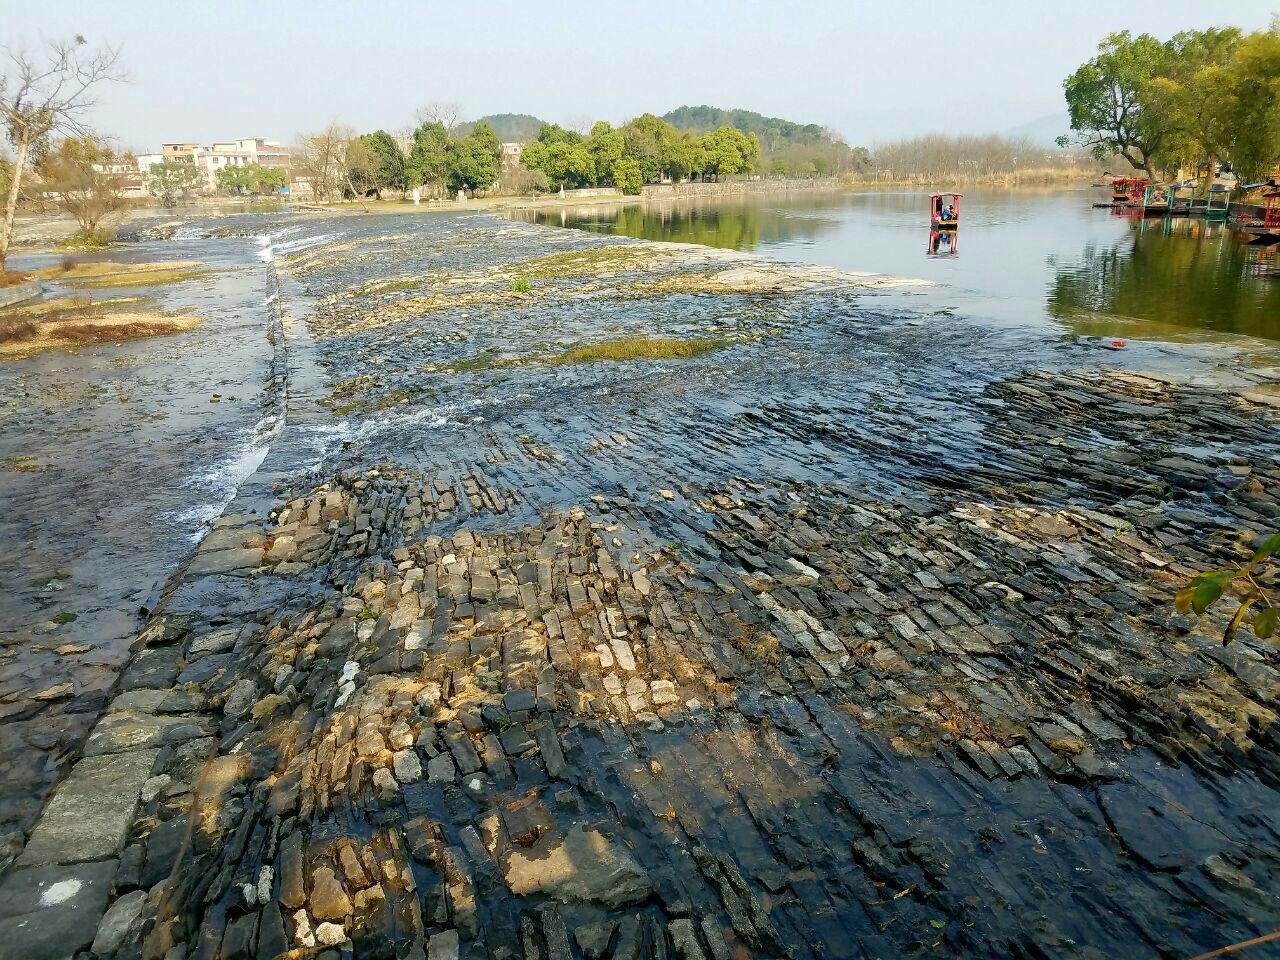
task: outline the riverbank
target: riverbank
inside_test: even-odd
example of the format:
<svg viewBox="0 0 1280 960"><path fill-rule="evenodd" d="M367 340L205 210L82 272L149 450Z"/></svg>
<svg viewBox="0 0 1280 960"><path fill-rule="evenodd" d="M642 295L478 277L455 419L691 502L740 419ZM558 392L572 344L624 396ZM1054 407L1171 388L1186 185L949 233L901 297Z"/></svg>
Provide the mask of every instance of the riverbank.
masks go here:
<svg viewBox="0 0 1280 960"><path fill-rule="evenodd" d="M259 467L163 592L95 728L1 885L0 956L38 958L98 939L97 955L273 955L349 943L355 956L554 957L898 956L938 948L960 955L1188 956L1274 928L1280 912L1260 894L1280 881L1273 817L1280 771L1275 708L1280 654L1246 635L1222 648L1220 614L1201 624L1172 611L1172 589L1192 572L1247 556L1249 539L1280 514L1280 420L1257 389L1280 375L1231 345L1185 352L1141 343L1122 355L914 310L924 287L877 275L788 266L728 250L608 239L475 215L393 220L342 215L275 227L260 284L287 343L286 418ZM617 351L640 340L712 345L683 351Z"/></svg>

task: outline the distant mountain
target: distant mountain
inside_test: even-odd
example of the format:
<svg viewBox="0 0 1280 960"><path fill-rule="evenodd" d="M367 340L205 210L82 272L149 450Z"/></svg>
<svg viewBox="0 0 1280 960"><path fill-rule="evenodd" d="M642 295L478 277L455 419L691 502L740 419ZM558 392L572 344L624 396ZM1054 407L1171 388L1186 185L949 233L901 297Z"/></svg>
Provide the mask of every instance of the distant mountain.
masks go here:
<svg viewBox="0 0 1280 960"><path fill-rule="evenodd" d="M730 125L744 133L756 133L767 151L782 144L817 144L831 139L825 128L819 124L804 124L780 118L765 116L757 112L740 109L726 109L702 105L698 106L682 106L665 114L662 118L679 129L702 134Z"/></svg>
<svg viewBox="0 0 1280 960"><path fill-rule="evenodd" d="M544 121L534 116L526 114L505 113L486 116L460 124L455 132L460 136L468 135L479 121L487 122L495 131L500 141L507 142L526 142L535 140Z"/></svg>
<svg viewBox="0 0 1280 960"><path fill-rule="evenodd" d="M1071 134L1069 115L1065 112L1049 114L1016 127L1001 131L1002 135L1009 138L1026 138L1039 145L1049 148L1056 148L1056 137Z"/></svg>

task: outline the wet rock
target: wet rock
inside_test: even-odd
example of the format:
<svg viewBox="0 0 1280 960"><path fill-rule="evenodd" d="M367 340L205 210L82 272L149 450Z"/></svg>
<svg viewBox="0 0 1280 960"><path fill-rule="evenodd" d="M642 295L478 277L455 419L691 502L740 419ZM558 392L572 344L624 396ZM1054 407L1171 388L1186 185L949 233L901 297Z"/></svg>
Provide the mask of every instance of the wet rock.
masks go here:
<svg viewBox="0 0 1280 960"><path fill-rule="evenodd" d="M104 859L117 856L122 849L138 803L143 784L150 775L158 751L143 750L87 758L76 764L68 778L56 791L17 862L21 867Z"/></svg>
<svg viewBox="0 0 1280 960"><path fill-rule="evenodd" d="M296 910L306 903L306 895L304 873L305 866L303 840L300 833L294 832L285 837L280 846L280 902L289 909Z"/></svg>
<svg viewBox="0 0 1280 960"><path fill-rule="evenodd" d="M139 920L147 895L145 891L135 890L114 901L108 909L100 922L92 943L91 952L99 956L108 956L115 953L130 935L136 936L142 931Z"/></svg>
<svg viewBox="0 0 1280 960"><path fill-rule="evenodd" d="M109 888L118 863L114 859L101 862L10 870L0 882L0 959L5 960L62 960L92 944L106 910Z"/></svg>
<svg viewBox="0 0 1280 960"><path fill-rule="evenodd" d="M607 838L596 829L577 824L567 830L563 837L547 836L526 850L514 850L504 863L504 879L511 891L521 895L542 893L562 903L589 902L615 908L645 899L653 890L648 878L624 846Z"/></svg>
<svg viewBox="0 0 1280 960"><path fill-rule="evenodd" d="M586 960L600 960L607 955L610 943L618 925L616 920L606 920L595 923L579 925L574 929L574 937Z"/></svg>
<svg viewBox="0 0 1280 960"><path fill-rule="evenodd" d="M446 930L440 933L432 935L429 940L427 952L427 960L458 960L459 954L459 935L457 930Z"/></svg>

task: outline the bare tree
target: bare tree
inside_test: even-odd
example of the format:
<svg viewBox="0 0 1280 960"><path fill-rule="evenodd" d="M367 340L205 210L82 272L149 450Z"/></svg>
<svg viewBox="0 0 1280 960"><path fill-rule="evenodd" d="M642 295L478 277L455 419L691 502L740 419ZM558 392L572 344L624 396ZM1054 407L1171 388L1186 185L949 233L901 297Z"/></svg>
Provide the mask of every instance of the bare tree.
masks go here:
<svg viewBox="0 0 1280 960"><path fill-rule="evenodd" d="M81 119L94 102L90 93L101 82L123 79L116 69L119 49L104 47L92 53L81 52L88 42L79 33L69 41L48 42L42 55L32 55L20 48L4 47L0 68L0 114L16 152L0 232L0 270L4 265L11 239L13 222L25 166L32 147L44 143L52 132L57 131L72 135L86 134Z"/></svg>
<svg viewBox="0 0 1280 960"><path fill-rule="evenodd" d="M346 181L347 150L354 133L350 128L331 123L325 130L317 134L303 135L292 154L294 173L308 181L316 198L327 202L335 192L340 192Z"/></svg>
<svg viewBox="0 0 1280 960"><path fill-rule="evenodd" d="M585 136L589 134L594 124L594 119L591 115L579 113L569 116L563 124L564 128L575 132Z"/></svg>
<svg viewBox="0 0 1280 960"><path fill-rule="evenodd" d="M416 115L419 126L425 123L441 123L447 132L453 132L463 118L463 113L461 105L454 101L433 101L418 109Z"/></svg>

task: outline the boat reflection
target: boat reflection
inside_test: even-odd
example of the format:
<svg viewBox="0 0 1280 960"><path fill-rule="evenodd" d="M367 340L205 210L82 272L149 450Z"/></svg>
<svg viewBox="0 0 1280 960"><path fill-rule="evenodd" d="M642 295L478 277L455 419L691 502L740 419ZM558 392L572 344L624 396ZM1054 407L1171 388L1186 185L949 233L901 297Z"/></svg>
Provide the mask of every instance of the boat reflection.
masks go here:
<svg viewBox="0 0 1280 960"><path fill-rule="evenodd" d="M930 230L926 253L928 257L933 258L954 257L958 256L958 230L953 229L935 230Z"/></svg>

